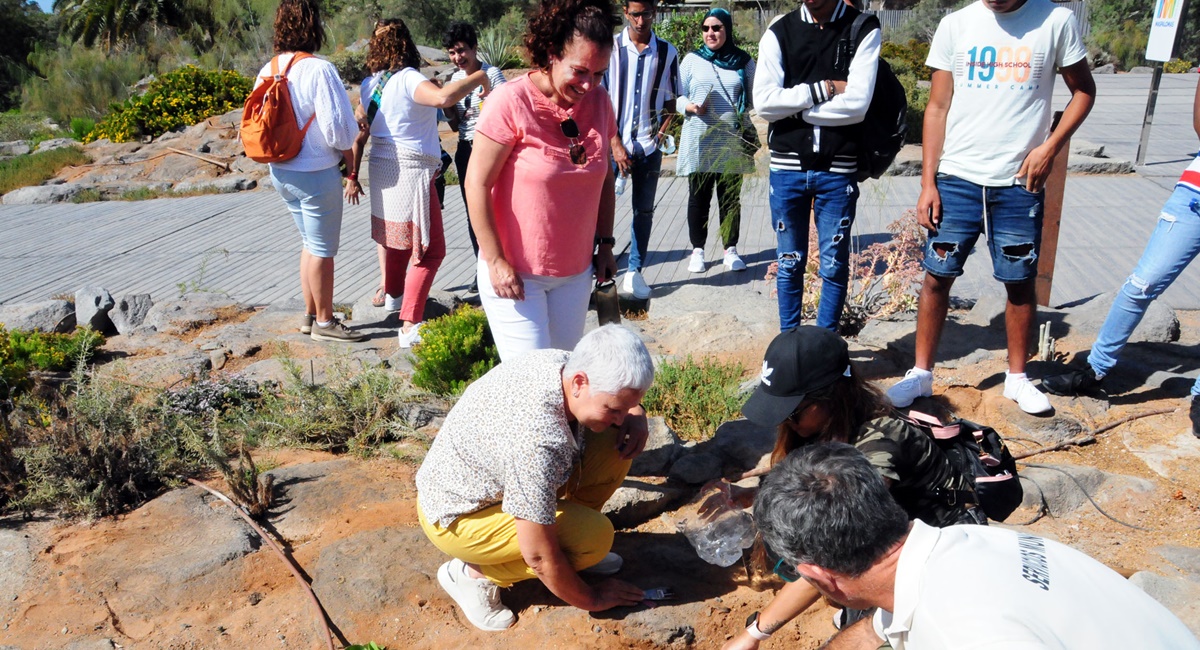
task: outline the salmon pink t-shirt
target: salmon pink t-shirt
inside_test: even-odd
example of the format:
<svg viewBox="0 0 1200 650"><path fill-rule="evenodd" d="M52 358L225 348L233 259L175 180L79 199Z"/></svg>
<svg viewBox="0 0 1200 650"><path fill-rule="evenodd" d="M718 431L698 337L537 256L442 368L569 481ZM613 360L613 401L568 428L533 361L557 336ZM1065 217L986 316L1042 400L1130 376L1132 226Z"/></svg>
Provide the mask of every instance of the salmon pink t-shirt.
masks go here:
<svg viewBox="0 0 1200 650"><path fill-rule="evenodd" d="M568 110L558 106L545 96L526 75L494 89L485 100L475 132L512 149L491 192L494 221L505 257L518 273L567 278L590 267L601 193L609 167L609 141L615 130L615 119L607 92L597 85ZM584 146L588 161L582 166L574 164L569 157L570 141L562 132L561 123L569 117L574 119L580 131L578 142Z"/></svg>

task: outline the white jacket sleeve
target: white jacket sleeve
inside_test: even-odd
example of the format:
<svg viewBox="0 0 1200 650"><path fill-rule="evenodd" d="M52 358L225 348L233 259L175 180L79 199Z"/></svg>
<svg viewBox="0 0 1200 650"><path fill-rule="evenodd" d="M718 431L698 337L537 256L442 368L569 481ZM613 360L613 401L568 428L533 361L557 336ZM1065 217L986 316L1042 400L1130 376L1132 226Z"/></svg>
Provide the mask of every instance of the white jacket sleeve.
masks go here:
<svg viewBox="0 0 1200 650"><path fill-rule="evenodd" d="M319 128L327 144L332 148L339 151L349 150L352 146L359 130L349 98L335 67L331 63L321 66L316 82L314 105L316 117L312 126Z"/></svg>
<svg viewBox="0 0 1200 650"><path fill-rule="evenodd" d="M875 85L881 48L881 30L876 29L865 35L850 64L845 92L835 96L828 101L805 110L803 116L806 122L819 126L842 126L862 122L870 105Z"/></svg>
<svg viewBox="0 0 1200 650"><path fill-rule="evenodd" d="M800 84L787 88L783 87L785 77L782 62L782 51L775 33L768 29L760 40L759 49L759 56L755 72L752 97L754 106L759 116L769 122L773 122L790 117L806 109L813 107L815 103L811 84Z"/></svg>

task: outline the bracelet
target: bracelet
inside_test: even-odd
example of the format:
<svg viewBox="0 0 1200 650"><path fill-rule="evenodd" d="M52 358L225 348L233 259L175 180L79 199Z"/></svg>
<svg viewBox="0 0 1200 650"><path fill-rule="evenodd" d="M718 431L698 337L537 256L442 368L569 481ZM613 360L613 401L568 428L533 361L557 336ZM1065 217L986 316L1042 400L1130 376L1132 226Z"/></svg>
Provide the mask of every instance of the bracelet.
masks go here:
<svg viewBox="0 0 1200 650"><path fill-rule="evenodd" d="M349 180L357 182L358 177L356 172L351 172L346 176Z"/></svg>
<svg viewBox="0 0 1200 650"><path fill-rule="evenodd" d="M751 636L757 640L762 641L769 639L772 635L761 631L758 626L757 616L746 629L746 632Z"/></svg>
<svg viewBox="0 0 1200 650"><path fill-rule="evenodd" d="M616 242L615 237L609 236L597 236L594 241L594 246L601 246L605 245L614 246Z"/></svg>

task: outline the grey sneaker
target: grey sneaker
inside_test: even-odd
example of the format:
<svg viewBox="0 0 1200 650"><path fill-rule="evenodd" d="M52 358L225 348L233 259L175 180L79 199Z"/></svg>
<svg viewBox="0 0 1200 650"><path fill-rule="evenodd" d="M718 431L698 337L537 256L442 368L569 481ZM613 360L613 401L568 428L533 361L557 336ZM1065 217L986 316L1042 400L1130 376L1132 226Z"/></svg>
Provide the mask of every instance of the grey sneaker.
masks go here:
<svg viewBox="0 0 1200 650"><path fill-rule="evenodd" d="M364 336L347 328L342 322L335 319L329 326L323 327L316 323L312 324L310 337L314 340L323 341L334 341L351 342L360 341Z"/></svg>
<svg viewBox="0 0 1200 650"><path fill-rule="evenodd" d="M623 558L619 555L610 551L600 562L590 567L583 569L581 573L603 576L613 575L620 571L623 566Z"/></svg>
<svg viewBox="0 0 1200 650"><path fill-rule="evenodd" d="M302 323L299 329L300 333L305 334L311 334L313 326L315 320L315 316L311 314L305 314L303 318Z"/></svg>

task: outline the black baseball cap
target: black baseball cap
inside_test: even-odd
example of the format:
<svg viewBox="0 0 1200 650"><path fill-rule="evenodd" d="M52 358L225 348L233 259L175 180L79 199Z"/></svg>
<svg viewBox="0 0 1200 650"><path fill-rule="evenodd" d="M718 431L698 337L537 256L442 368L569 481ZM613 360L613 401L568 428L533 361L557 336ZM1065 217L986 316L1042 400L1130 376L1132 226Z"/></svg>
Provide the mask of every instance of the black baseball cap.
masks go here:
<svg viewBox="0 0 1200 650"><path fill-rule="evenodd" d="M800 326L777 335L766 350L760 379L761 383L742 408L743 415L754 423L767 428L776 427L789 417L809 393L831 386L839 377L850 375L848 345L839 335L823 327L811 326Z"/></svg>

